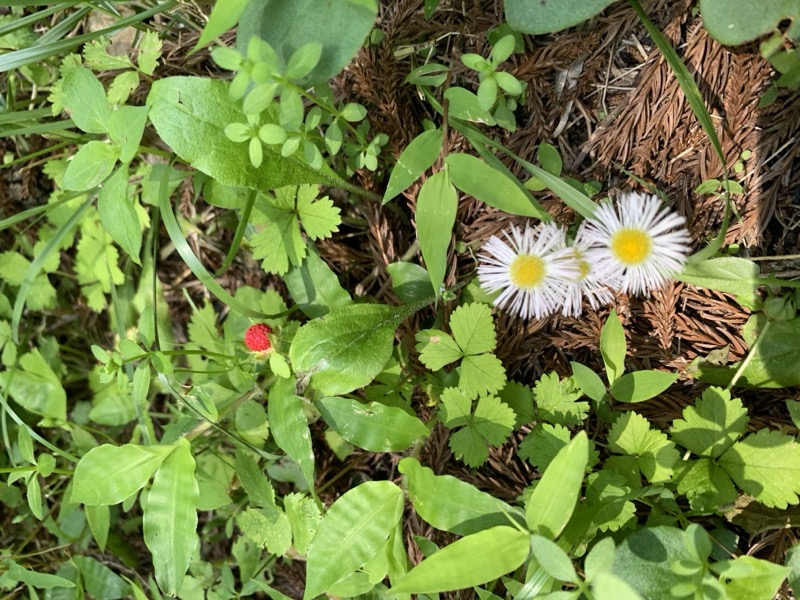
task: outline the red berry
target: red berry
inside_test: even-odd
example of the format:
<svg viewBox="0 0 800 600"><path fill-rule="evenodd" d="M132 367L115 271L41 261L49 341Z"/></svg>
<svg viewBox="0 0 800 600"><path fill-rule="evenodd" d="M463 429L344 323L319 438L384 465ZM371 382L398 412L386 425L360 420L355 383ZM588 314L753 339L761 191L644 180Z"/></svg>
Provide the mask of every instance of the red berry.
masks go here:
<svg viewBox="0 0 800 600"><path fill-rule="evenodd" d="M267 324L259 323L249 327L245 334L244 339L245 344L252 352L263 352L271 349L271 344L268 335L272 330Z"/></svg>

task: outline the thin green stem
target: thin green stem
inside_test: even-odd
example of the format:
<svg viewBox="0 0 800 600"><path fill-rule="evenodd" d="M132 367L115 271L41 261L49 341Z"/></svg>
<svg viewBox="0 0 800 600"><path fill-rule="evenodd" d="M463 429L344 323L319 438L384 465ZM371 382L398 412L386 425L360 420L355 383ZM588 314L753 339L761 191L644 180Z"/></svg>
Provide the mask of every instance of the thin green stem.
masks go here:
<svg viewBox="0 0 800 600"><path fill-rule="evenodd" d="M743 373L755 355L758 348L765 336L766 332L770 329L772 322L767 320L762 328L759 332L754 342L750 348L746 357L741 362L729 384L726 387L727 390L731 390Z"/></svg>

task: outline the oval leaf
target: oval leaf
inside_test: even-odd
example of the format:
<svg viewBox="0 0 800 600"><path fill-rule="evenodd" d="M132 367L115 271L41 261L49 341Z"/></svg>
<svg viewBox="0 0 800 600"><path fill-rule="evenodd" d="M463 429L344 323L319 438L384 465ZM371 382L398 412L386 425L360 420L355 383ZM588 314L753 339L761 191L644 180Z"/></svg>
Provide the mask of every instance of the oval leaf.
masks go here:
<svg viewBox="0 0 800 600"><path fill-rule="evenodd" d="M104 228L115 242L128 254L135 263L141 264L139 256L142 242L142 230L137 212L133 204L133 200L128 195L128 172L127 167L120 167L105 183L98 194L98 211Z"/></svg>
<svg viewBox="0 0 800 600"><path fill-rule="evenodd" d="M304 400L295 394L296 383L294 378L278 379L270 392L268 406L268 418L271 431L277 445L293 459L298 463L310 489L314 487L314 456L308 424L304 411Z"/></svg>
<svg viewBox="0 0 800 600"><path fill-rule="evenodd" d="M566 581L574 583L580 583L575 571L574 566L568 555L554 542L539 535L533 535L530 542L532 553L536 560L547 573L554 578L560 581Z"/></svg>
<svg viewBox="0 0 800 600"><path fill-rule="evenodd" d="M436 593L466 588L482 584L498 578L522 565L529 553L529 535L512 527L498 526L463 538L438 551L423 561L396 582L388 593Z"/></svg>
<svg viewBox="0 0 800 600"><path fill-rule="evenodd" d="M434 291L427 271L422 267L414 263L400 261L390 264L386 266L387 271L391 277L393 289L396 295L404 302L409 303L422 300L430 297L434 295Z"/></svg>
<svg viewBox="0 0 800 600"><path fill-rule="evenodd" d="M450 242L458 204L458 195L446 172L439 172L427 179L420 190L416 207L416 220L417 236L422 254L434 289L438 295L446 274L447 266L447 252Z"/></svg>
<svg viewBox="0 0 800 600"><path fill-rule="evenodd" d="M334 397L320 399L317 404L327 424L353 445L374 452L393 452L407 449L428 435L428 430L424 423L400 408L387 406L377 402L365 404L353 399Z"/></svg>
<svg viewBox="0 0 800 600"><path fill-rule="evenodd" d="M403 505L403 494L399 487L388 481L375 481L362 484L341 496L327 511L308 550L306 591L303 599L309 600L324 592L337 582L353 573L384 548L387 539L402 515Z"/></svg>
<svg viewBox="0 0 800 600"><path fill-rule="evenodd" d="M513 30L534 35L557 32L580 23L598 14L616 0L560 0L556 2L532 2L528 0L505 0L506 19Z"/></svg>
<svg viewBox="0 0 800 600"><path fill-rule="evenodd" d="M678 374L652 370L643 370L622 375L614 383L611 388L611 394L617 401L633 403L645 401L655 397L671 386L678 379Z"/></svg>
<svg viewBox="0 0 800 600"><path fill-rule="evenodd" d="M508 177L474 156L463 154L451 154L447 159L448 172L453 183L460 190L494 207L511 214L526 216L548 220L548 216L537 209L530 201L523 191Z"/></svg>
<svg viewBox="0 0 800 600"><path fill-rule="evenodd" d="M442 146L442 133L440 129L433 129L421 133L411 141L398 158L389 179L383 201L385 203L404 191L428 169L432 166L440 154Z"/></svg>
<svg viewBox="0 0 800 600"><path fill-rule="evenodd" d="M196 530L198 521L196 509L199 491L195 475L195 463L189 442L183 437L174 448L174 452L166 459L156 473L144 507L143 524L144 542L152 554L156 580L162 591L171 596L177 595L199 541Z"/></svg>

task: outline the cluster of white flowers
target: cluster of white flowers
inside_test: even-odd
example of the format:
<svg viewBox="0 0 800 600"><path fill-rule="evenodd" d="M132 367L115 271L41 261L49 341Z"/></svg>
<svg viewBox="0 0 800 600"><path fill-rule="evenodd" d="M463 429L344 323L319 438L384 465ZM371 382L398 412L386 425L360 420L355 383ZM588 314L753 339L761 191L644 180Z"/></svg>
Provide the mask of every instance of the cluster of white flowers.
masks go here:
<svg viewBox="0 0 800 600"><path fill-rule="evenodd" d="M571 246L567 244L565 231L558 225L543 223L534 228L527 224L523 232L514 226L500 238L493 235L483 247L478 266L479 280L483 289L490 293L501 291L494 301L496 306L526 319L543 317L559 311L566 316L580 316L584 297L594 309L610 302L615 291L639 295L648 295L682 270L690 250L691 237L685 227L685 219L662 205L656 195L630 193L621 195L616 206L607 201L597 207L594 217L582 223Z"/></svg>

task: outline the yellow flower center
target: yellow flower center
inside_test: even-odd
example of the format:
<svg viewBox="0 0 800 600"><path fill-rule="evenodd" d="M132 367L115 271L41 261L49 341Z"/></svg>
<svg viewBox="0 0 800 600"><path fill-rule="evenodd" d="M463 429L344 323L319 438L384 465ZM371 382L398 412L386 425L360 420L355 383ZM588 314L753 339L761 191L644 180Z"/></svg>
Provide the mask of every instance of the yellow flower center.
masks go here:
<svg viewBox="0 0 800 600"><path fill-rule="evenodd" d="M610 243L613 254L621 263L627 266L636 266L646 261L649 257L652 251L652 239L647 233L639 229L626 228L621 229L612 236Z"/></svg>
<svg viewBox="0 0 800 600"><path fill-rule="evenodd" d="M588 262L584 260L579 259L578 261L579 271L579 275L577 281L580 282L584 280L589 275L590 271L590 266Z"/></svg>
<svg viewBox="0 0 800 600"><path fill-rule="evenodd" d="M509 269L511 282L518 288L527 289L532 289L541 283L545 277L546 271L544 262L538 256L528 255L518 255L512 262Z"/></svg>

